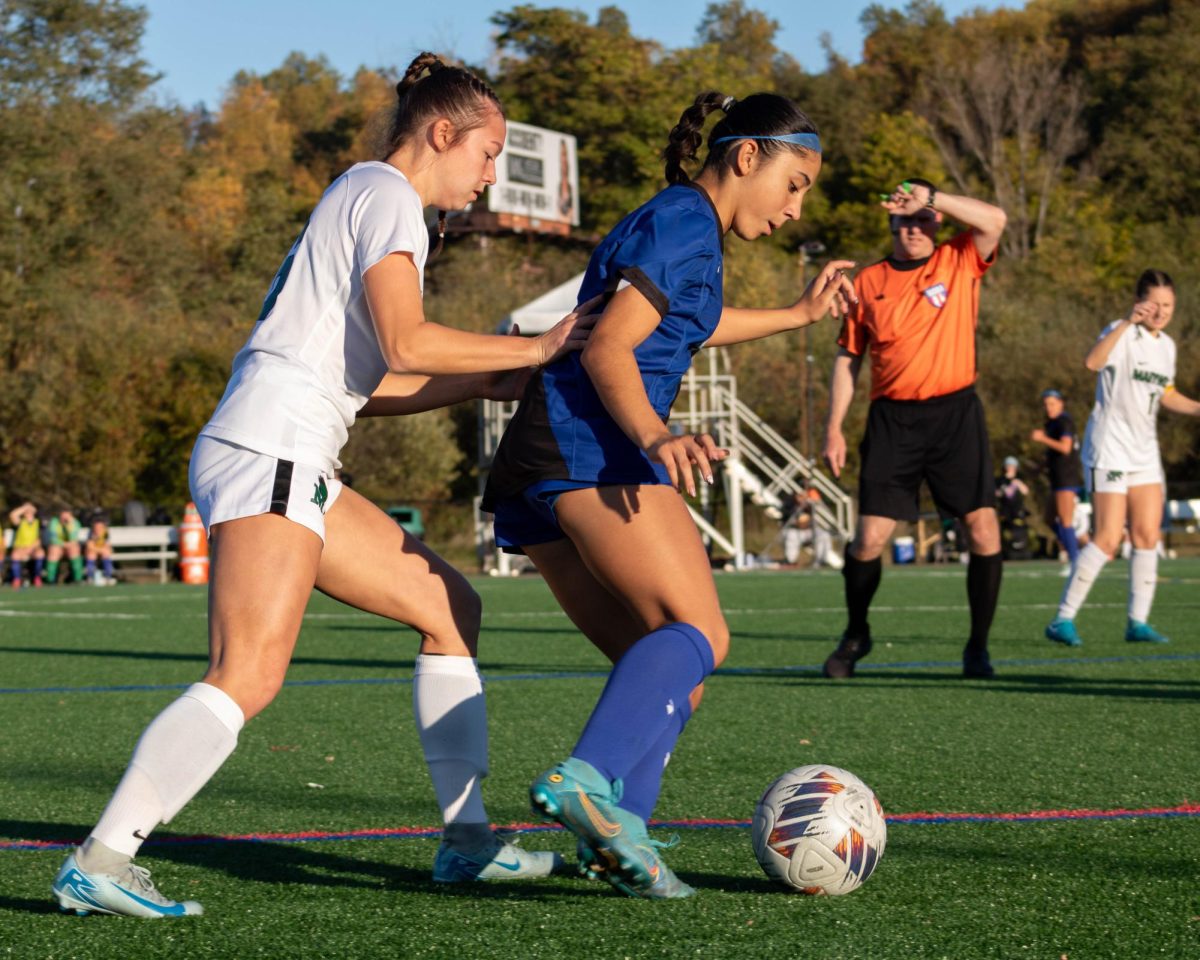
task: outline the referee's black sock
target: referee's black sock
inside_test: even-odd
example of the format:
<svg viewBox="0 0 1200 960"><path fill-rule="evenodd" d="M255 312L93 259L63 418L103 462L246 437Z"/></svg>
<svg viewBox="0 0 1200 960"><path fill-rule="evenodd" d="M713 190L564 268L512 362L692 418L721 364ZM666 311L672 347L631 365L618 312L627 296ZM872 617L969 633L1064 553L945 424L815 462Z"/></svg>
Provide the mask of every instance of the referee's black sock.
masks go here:
<svg viewBox="0 0 1200 960"><path fill-rule="evenodd" d="M848 614L848 625L845 634L850 637L868 636L868 614L870 605L881 580L882 562L880 557L867 561L858 560L851 550L847 550L843 571L846 603Z"/></svg>
<svg viewBox="0 0 1200 960"><path fill-rule="evenodd" d="M988 637L999 597L1003 566L1003 558L1001 553L985 556L971 553L967 572L967 589L971 618L971 631L965 654L969 655L986 653Z"/></svg>

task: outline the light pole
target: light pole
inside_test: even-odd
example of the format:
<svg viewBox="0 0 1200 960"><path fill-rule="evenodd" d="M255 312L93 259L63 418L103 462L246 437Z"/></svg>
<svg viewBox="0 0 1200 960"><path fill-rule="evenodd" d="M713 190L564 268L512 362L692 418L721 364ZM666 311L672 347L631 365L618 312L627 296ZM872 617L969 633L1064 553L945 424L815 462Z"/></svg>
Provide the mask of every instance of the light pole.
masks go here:
<svg viewBox="0 0 1200 960"><path fill-rule="evenodd" d="M803 330L802 348L804 356L803 379L805 402L803 419L804 457L811 462L813 458L812 438L813 382L813 370L815 358L810 351L809 331L807 325ZM805 288L807 281L807 266L812 263L826 251L824 246L819 240L809 240L800 247L801 289Z"/></svg>

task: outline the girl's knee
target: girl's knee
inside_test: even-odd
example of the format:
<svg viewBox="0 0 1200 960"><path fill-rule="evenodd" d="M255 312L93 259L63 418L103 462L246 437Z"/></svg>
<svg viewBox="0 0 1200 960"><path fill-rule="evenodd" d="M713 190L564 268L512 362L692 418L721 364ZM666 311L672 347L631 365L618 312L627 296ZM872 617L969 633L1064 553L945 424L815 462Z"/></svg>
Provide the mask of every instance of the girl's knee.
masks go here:
<svg viewBox="0 0 1200 960"><path fill-rule="evenodd" d="M421 648L423 653L455 656L476 655L482 616L482 599L465 581L454 587L447 594L447 607L433 614L426 622L415 626L423 636Z"/></svg>
<svg viewBox="0 0 1200 960"><path fill-rule="evenodd" d="M723 620L718 624L713 624L700 628L708 640L711 647L713 656L714 668L719 667L728 654L730 645L730 634L727 626Z"/></svg>

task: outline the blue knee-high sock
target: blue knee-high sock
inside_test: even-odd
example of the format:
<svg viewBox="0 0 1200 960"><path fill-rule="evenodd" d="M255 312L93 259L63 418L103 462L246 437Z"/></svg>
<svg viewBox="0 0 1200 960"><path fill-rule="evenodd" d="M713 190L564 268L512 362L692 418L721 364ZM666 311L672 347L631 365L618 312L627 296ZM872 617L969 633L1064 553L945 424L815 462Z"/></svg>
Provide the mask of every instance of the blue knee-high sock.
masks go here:
<svg viewBox="0 0 1200 960"><path fill-rule="evenodd" d="M102 560L102 567L104 574L107 578L112 579L113 575L114 565L113 561L111 557L104 557Z"/></svg>
<svg viewBox="0 0 1200 960"><path fill-rule="evenodd" d="M571 756L590 764L610 781L626 778L676 720L680 706L686 704L691 691L715 668L712 649L706 637L695 627L683 622L664 626L643 637L617 662Z"/></svg>
<svg viewBox="0 0 1200 960"><path fill-rule="evenodd" d="M44 558L34 558L33 565L33 575L35 579L40 579L44 568Z"/></svg>
<svg viewBox="0 0 1200 960"><path fill-rule="evenodd" d="M1068 554L1069 562L1074 565L1079 553L1079 547L1077 535L1073 526L1068 526L1060 522L1056 522L1055 527L1056 535L1062 545Z"/></svg>
<svg viewBox="0 0 1200 960"><path fill-rule="evenodd" d="M10 560L11 566L11 573L13 582L20 582L22 575L22 561L15 559Z"/></svg>
<svg viewBox="0 0 1200 960"><path fill-rule="evenodd" d="M618 806L648 821L657 803L666 766L671 757L675 744L689 720L692 712L690 700L685 699L682 704L677 706L672 716L672 722L668 724L657 741L653 744L642 759L623 779L623 794Z"/></svg>
<svg viewBox="0 0 1200 960"><path fill-rule="evenodd" d="M94 576L96 569L96 562L94 558L90 558L86 560L85 574L86 578L90 580Z"/></svg>

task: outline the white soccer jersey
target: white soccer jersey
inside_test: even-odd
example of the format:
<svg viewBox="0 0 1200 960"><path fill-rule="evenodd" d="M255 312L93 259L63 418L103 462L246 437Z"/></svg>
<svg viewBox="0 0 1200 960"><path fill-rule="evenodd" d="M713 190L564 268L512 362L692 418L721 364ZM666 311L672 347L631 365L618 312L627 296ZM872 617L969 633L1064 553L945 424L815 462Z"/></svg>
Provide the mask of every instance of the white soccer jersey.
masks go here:
<svg viewBox="0 0 1200 960"><path fill-rule="evenodd" d="M378 386L387 370L365 296L363 274L388 254L410 252L422 279L430 240L418 194L399 170L383 162L357 163L329 186L274 278L252 334L234 359L231 379L219 405L201 434L219 438L277 458L333 470L341 465L337 457L357 413Z"/></svg>
<svg viewBox="0 0 1200 960"><path fill-rule="evenodd" d="M1112 470L1135 471L1156 468L1160 463L1156 429L1156 418L1162 395L1169 389L1173 389L1176 360L1176 348L1171 338L1162 331L1156 335L1136 324L1120 336L1097 380L1095 403L1086 429L1081 459L1087 468L1101 467ZM1115 321L1101 333L1102 339L1120 321Z"/></svg>

